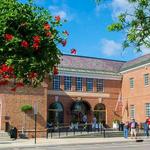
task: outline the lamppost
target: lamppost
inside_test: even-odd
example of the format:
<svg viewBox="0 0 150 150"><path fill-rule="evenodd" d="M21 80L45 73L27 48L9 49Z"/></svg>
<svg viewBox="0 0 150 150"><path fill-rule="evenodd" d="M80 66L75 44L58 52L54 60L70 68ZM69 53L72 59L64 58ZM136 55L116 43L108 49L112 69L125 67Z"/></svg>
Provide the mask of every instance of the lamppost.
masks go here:
<svg viewBox="0 0 150 150"><path fill-rule="evenodd" d="M37 124L37 111L38 113L37 106L37 102L35 102L34 105L34 114L35 126L35 145L36 143L36 136Z"/></svg>

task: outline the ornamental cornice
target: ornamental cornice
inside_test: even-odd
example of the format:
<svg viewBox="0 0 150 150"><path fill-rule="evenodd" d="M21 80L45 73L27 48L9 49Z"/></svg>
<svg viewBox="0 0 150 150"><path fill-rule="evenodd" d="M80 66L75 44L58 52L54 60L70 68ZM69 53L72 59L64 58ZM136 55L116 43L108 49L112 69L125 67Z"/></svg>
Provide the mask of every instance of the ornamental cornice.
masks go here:
<svg viewBox="0 0 150 150"><path fill-rule="evenodd" d="M86 92L78 92L64 91L60 91L48 90L48 94L51 95L64 96L68 95L69 96L82 97L86 97L101 98L110 98L110 94L106 93L100 93Z"/></svg>

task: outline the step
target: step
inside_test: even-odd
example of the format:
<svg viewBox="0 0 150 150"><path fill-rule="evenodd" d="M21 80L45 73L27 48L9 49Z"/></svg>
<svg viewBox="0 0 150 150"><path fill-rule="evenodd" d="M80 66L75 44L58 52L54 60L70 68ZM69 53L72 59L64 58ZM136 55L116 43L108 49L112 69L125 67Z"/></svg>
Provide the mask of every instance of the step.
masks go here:
<svg viewBox="0 0 150 150"><path fill-rule="evenodd" d="M9 134L8 133L4 131L0 131L0 142L3 141L12 141L10 138Z"/></svg>

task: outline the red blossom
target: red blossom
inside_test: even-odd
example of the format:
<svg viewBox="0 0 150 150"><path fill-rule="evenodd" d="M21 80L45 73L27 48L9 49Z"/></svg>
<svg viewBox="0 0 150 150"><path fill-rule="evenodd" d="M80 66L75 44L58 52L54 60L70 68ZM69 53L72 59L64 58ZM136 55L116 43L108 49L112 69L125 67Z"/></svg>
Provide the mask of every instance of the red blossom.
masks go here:
<svg viewBox="0 0 150 150"><path fill-rule="evenodd" d="M52 35L51 32L47 32L46 35L48 37L50 37Z"/></svg>
<svg viewBox="0 0 150 150"><path fill-rule="evenodd" d="M34 43L40 43L40 36L33 36L33 39Z"/></svg>
<svg viewBox="0 0 150 150"><path fill-rule="evenodd" d="M67 42L66 40L62 40L61 43L63 46L66 46Z"/></svg>
<svg viewBox="0 0 150 150"><path fill-rule="evenodd" d="M58 75L58 69L55 65L53 69L53 74L56 75Z"/></svg>
<svg viewBox="0 0 150 150"><path fill-rule="evenodd" d="M55 20L58 22L59 22L61 18L59 17L61 16L55 16Z"/></svg>
<svg viewBox="0 0 150 150"><path fill-rule="evenodd" d="M33 45L33 49L34 48L37 50L39 48L39 44L38 43L34 43Z"/></svg>
<svg viewBox="0 0 150 150"><path fill-rule="evenodd" d="M10 66L8 70L9 73L13 73L14 71L14 69Z"/></svg>
<svg viewBox="0 0 150 150"><path fill-rule="evenodd" d="M3 78L7 79L11 77L8 75L3 75Z"/></svg>
<svg viewBox="0 0 150 150"><path fill-rule="evenodd" d="M46 30L50 30L50 26L47 22L44 26L45 31Z"/></svg>
<svg viewBox="0 0 150 150"><path fill-rule="evenodd" d="M29 47L29 43L27 41L23 40L21 43L21 46L27 48Z"/></svg>
<svg viewBox="0 0 150 150"><path fill-rule="evenodd" d="M15 70L10 66L5 65L7 64L3 64L1 70L1 74L3 72L7 72L11 73Z"/></svg>
<svg viewBox="0 0 150 150"><path fill-rule="evenodd" d="M13 35L9 34L5 34L4 36L7 41L9 41L13 39L15 37Z"/></svg>
<svg viewBox="0 0 150 150"><path fill-rule="evenodd" d="M68 36L69 35L68 31L65 30L63 33Z"/></svg>
<svg viewBox="0 0 150 150"><path fill-rule="evenodd" d="M0 69L4 72L7 72L9 69L9 67L5 64L3 64L2 67L2 69Z"/></svg>
<svg viewBox="0 0 150 150"><path fill-rule="evenodd" d="M76 49L71 49L71 54L76 54L77 53Z"/></svg>

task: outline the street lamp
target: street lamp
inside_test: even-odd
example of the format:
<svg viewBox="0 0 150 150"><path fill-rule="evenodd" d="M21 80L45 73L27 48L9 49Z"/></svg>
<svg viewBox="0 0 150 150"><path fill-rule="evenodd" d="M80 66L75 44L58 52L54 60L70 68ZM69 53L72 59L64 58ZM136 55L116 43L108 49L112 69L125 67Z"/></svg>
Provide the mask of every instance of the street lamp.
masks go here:
<svg viewBox="0 0 150 150"><path fill-rule="evenodd" d="M37 102L35 102L34 105L34 114L35 126L35 145L36 143L36 135L37 123L37 112L38 112L37 108L38 110L37 106Z"/></svg>

